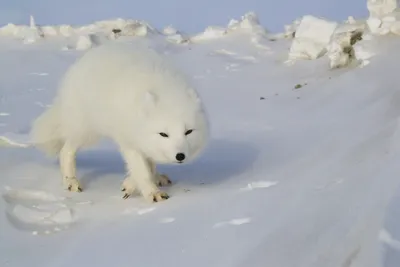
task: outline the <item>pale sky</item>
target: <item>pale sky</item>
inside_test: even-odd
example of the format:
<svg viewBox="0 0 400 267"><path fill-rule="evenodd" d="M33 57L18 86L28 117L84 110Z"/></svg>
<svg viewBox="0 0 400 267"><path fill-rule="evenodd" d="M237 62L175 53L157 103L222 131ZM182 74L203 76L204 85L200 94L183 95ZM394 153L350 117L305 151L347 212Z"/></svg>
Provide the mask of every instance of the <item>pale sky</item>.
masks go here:
<svg viewBox="0 0 400 267"><path fill-rule="evenodd" d="M12 23L21 24L29 24L29 15L34 14L37 24L87 24L97 20L119 17L143 19L158 28L171 24L177 28L192 33L202 31L206 26L213 25L226 26L230 18L238 18L248 11L255 11L264 26L273 31L281 31L284 25L303 15L311 14L335 20L344 20L350 15L357 17L366 17L368 13L365 0L281 0L277 1L267 0L203 0L199 1L187 0L113 0L71 0L67 1L55 0L0 0L0 24Z"/></svg>

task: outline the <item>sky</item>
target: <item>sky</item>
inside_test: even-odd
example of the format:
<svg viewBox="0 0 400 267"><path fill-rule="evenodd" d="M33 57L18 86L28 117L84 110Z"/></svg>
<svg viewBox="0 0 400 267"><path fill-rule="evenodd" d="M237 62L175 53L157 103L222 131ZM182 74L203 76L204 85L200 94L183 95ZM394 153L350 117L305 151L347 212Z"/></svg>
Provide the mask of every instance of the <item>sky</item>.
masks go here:
<svg viewBox="0 0 400 267"><path fill-rule="evenodd" d="M226 26L230 19L238 18L248 11L255 11L264 27L273 32L282 31L284 25L305 14L316 15L338 21L345 20L350 15L360 19L367 16L366 0L281 0L277 1L267 0L246 0L242 1L232 0L203 0L199 1L187 0L115 0L111 1L97 0L71 0L67 1L55 0L0 0L0 24L4 25L8 23L21 24L29 24L29 15L34 15L37 24L88 24L94 21L119 17L145 20L155 27L160 28L170 25L188 33L202 32L208 25ZM79 6L79 11L75 8Z"/></svg>

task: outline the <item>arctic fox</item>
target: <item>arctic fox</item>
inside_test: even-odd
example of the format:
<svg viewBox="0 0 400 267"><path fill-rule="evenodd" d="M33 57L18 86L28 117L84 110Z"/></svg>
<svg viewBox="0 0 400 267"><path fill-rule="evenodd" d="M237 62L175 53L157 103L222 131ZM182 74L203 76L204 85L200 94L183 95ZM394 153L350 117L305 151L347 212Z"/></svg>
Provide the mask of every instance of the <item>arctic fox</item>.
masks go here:
<svg viewBox="0 0 400 267"><path fill-rule="evenodd" d="M76 176L76 154L79 149L95 144L101 138L111 138L118 146L121 154L126 162L127 176L122 185L123 197L127 198L137 189L147 200L157 202L170 197L157 187L171 184L170 178L156 171L156 163L166 164L183 163L196 158L206 145L208 138L208 120L201 99L188 79L162 56L148 47L114 43L100 46L88 51L68 69L60 84L53 105L33 122L31 136L34 145L49 155L58 156L63 183L66 189L76 192L81 192L82 188Z"/></svg>

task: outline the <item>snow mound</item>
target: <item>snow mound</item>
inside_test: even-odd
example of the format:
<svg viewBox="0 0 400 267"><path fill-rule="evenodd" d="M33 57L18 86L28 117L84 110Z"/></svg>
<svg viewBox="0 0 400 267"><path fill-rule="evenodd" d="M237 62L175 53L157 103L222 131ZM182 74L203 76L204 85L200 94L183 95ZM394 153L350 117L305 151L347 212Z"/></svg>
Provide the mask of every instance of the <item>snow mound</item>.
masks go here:
<svg viewBox="0 0 400 267"><path fill-rule="evenodd" d="M5 26L0 28L0 36L10 37L20 39L25 43L32 43L42 38L51 37L73 37L79 39L79 48L89 46L90 42L95 43L92 38L97 35L103 35L107 36L107 39L115 39L121 36L145 36L159 32L147 23L143 21L127 19L102 20L88 25L74 27L70 25L64 25L52 26L48 25L44 26L36 26L33 17L31 17L31 26L23 25L17 25L10 23Z"/></svg>

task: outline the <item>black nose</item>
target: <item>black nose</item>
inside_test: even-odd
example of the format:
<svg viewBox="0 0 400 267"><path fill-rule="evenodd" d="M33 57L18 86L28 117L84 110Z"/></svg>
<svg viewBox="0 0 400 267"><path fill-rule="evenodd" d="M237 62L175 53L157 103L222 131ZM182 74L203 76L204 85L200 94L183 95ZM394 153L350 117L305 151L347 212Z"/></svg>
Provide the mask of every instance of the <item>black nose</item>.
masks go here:
<svg viewBox="0 0 400 267"><path fill-rule="evenodd" d="M181 153L177 153L176 156L176 160L179 161L183 161L185 158L185 154Z"/></svg>

